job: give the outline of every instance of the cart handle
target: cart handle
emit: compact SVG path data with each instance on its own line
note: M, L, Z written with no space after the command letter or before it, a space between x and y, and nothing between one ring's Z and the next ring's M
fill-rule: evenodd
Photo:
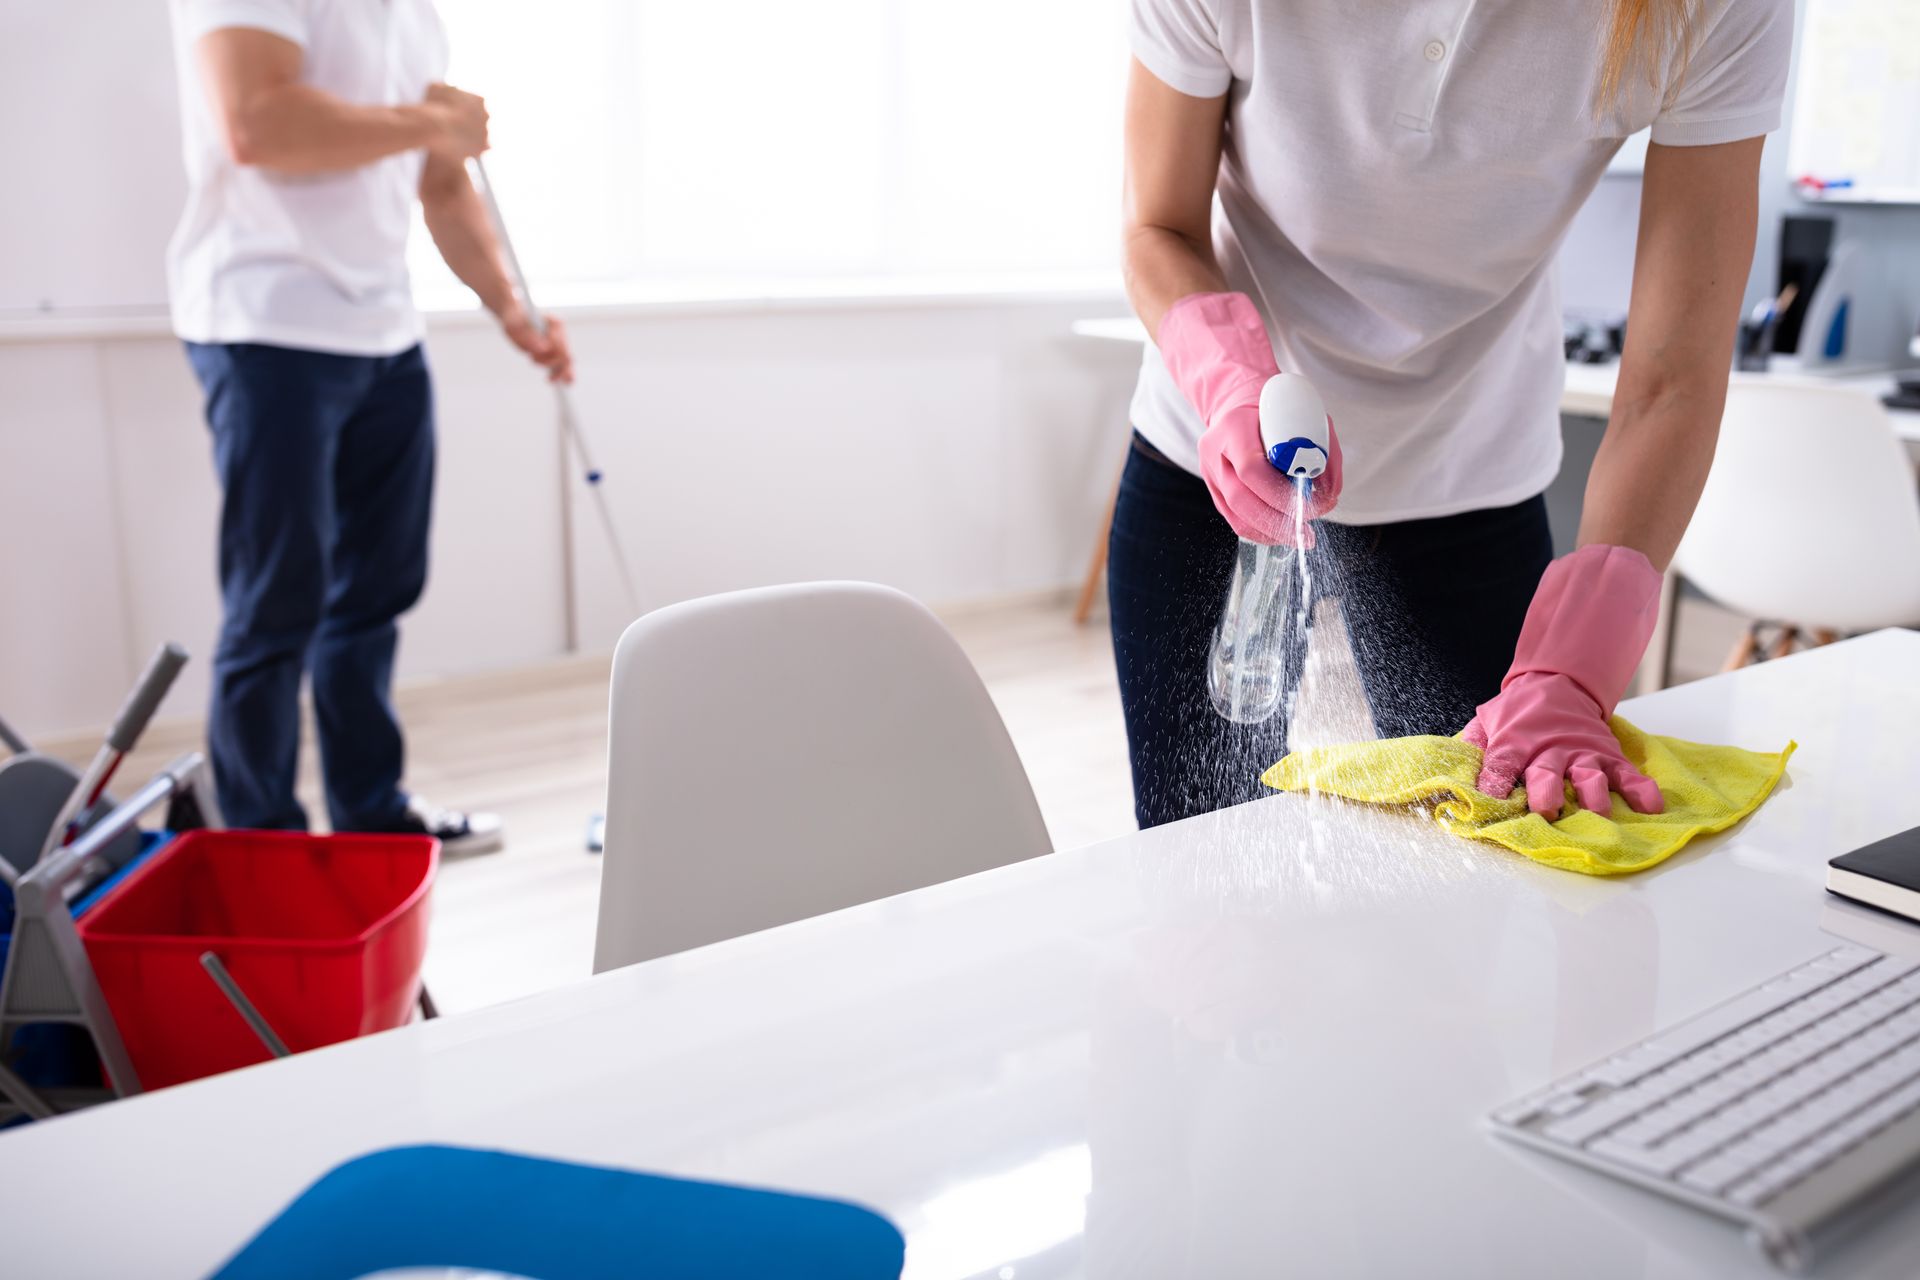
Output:
M256 1007L243 991L214 951L209 950L200 954L199 963L274 1058L287 1058L291 1052Z
M96 805L126 755L130 751L189 658L182 647L169 641L158 649L118 713L104 741L67 798L46 835L38 860L43 862L57 848L72 841L84 816Z
M186 789L205 762L200 753L191 751L175 760L73 843L60 848L19 879L21 890L34 886L51 895L57 893L112 841L131 828L151 809Z

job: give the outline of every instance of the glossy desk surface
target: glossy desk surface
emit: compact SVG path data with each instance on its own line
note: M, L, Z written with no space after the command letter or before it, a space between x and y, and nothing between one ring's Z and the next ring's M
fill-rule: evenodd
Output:
M591 979L535 998L372 1038L0 1135L0 1273L23 1277L190 1277L205 1272L328 1166L374 1147L429 1141L470 1144L852 1198L884 1211L908 1234L911 1277L1582 1277L1655 1280L1770 1274L1733 1226L1490 1137L1480 1120L1492 1108L1867 930L1902 939L1905 925L1833 902L1821 890L1825 859L1920 821L1920 633L1887 632L1636 700L1623 710L1648 730L1766 749L1802 744L1778 793L1749 821L1636 878L1592 881L1442 834L1421 820L1286 795ZM1920 1211L1836 1254L1821 1275L1912 1279L1920 1262Z

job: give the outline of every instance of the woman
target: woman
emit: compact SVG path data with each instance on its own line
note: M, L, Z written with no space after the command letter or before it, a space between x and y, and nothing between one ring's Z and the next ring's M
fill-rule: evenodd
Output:
M1792 0L1474 0L1389 6L1338 0L1133 0L1133 64L1127 101L1125 262L1130 298L1154 339L1131 407L1135 432L1109 547L1112 622L1141 825L1154 825L1255 796L1259 771L1285 752L1285 711L1255 729L1234 728L1211 710L1203 663L1228 583L1237 537L1290 544L1296 492L1262 457L1256 401L1266 378L1281 370L1305 375L1321 392L1336 430L1332 463L1309 498L1312 576L1339 595L1374 721L1382 736L1461 731L1487 751L1480 787L1498 797L1523 784L1534 811L1557 817L1569 782L1580 805L1608 813L1615 791L1636 811L1658 810L1658 787L1631 769L1606 724L1651 635L1660 579L1696 502L1712 459L1739 308L1753 253L1762 136L1778 126L1791 41ZM1554 256L1568 225L1624 137L1651 124L1625 353L1611 419L1587 488L1577 552L1553 563L1543 497L1560 461L1561 318Z

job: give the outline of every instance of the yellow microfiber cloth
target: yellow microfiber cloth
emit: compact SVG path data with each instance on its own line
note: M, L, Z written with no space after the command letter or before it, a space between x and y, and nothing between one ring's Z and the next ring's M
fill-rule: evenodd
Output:
M1517 787L1508 799L1496 800L1476 789L1483 752L1457 738L1421 736L1328 747L1293 753L1266 771L1261 781L1276 790L1323 792L1362 802L1391 806L1431 805L1434 818L1451 834L1493 842L1545 865L1592 875L1618 875L1642 870L1669 858L1697 835L1724 830L1754 810L1772 792L1797 744L1790 741L1779 753L1762 753L1647 734L1617 715L1610 724L1629 762L1661 787L1666 811L1656 815L1635 814L1616 794L1611 818L1577 808L1570 786L1561 818L1553 823L1528 811L1524 789Z

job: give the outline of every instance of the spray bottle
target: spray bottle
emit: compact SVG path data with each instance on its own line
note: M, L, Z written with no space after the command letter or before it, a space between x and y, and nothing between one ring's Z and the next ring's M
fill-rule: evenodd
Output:
M1303 552L1284 546L1271 546L1241 539L1226 604L1208 659L1208 691L1217 713L1240 725L1264 723L1278 710L1285 691L1286 613ZM1329 463L1330 434L1327 412L1317 391L1304 377L1282 373L1268 380L1261 392L1259 407L1261 436L1268 462L1296 483L1300 508L1304 509L1314 483Z

